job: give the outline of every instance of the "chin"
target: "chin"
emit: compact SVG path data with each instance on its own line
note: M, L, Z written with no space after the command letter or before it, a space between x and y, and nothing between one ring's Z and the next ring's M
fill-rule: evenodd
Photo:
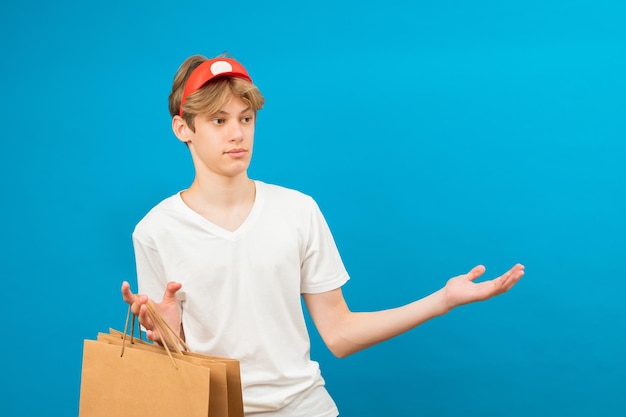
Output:
M247 171L249 166L249 162L245 164L241 164L241 166L235 167L230 168L232 169L226 170L225 170L224 174L229 177L235 178L244 175L242 176L247 176Z

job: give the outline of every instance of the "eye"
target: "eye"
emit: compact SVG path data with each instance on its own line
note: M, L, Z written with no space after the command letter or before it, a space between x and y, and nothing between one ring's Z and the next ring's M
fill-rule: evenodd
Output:
M225 123L225 119L221 118L214 118L216 119L212 119L212 123L216 125L221 125Z
M249 123L253 121L253 116L246 116L241 119L243 123Z

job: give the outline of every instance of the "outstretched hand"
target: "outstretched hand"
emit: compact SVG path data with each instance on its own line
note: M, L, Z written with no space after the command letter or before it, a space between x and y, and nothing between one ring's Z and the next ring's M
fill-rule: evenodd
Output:
M176 292L182 288L182 283L172 282L168 283L161 303L156 303L149 299L147 295L133 294L130 289L130 284L124 280L121 288L122 296L125 302L127 302L130 306L132 314L137 315L140 323L146 330L146 335L149 340L161 343L155 328L155 323L153 323L148 314L148 310L146 304L150 303L176 334L181 334L181 318L179 306L176 296Z
M481 265L476 266L467 273L450 279L444 287L445 297L449 307L452 308L473 302L486 300L497 295L504 293L514 286L521 278L524 274L524 265L517 264L508 271L502 275L492 280L475 283L474 281L485 273L485 267Z

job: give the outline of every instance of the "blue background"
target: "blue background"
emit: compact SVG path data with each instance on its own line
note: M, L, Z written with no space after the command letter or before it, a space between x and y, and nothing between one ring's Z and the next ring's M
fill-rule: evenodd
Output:
M312 349L343 416L621 416L626 415L625 235L626 79L626 3L619 1L381 1L251 2L78 1L40 2L29 0L0 5L0 43L2 75L0 176L4 198L0 210L3 344L1 414L5 416L77 415L83 340L111 327L122 327L126 311L118 290L123 279L136 283L130 235L135 224L152 205L190 184L193 173L187 150L171 133L166 101L174 71L187 56L197 53L212 56L227 50L246 65L267 99L259 118L251 177L299 189L314 196L325 213L352 279L344 291L355 311L397 306L436 291L449 278L483 262L487 278L495 277L517 262L526 264L527 275L511 292L490 301L461 308L383 344L341 360L331 356L312 327Z

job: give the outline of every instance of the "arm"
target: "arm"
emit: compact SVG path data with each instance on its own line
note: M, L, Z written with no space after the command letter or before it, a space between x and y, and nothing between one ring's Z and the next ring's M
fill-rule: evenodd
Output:
M443 288L421 299L397 308L372 312L352 312L347 305L340 288L324 293L302 295L313 320L322 338L333 354L338 357L344 357L401 334L435 317L443 315L455 307L477 301L485 300L507 291L523 276L524 267L518 264L501 276L492 280L479 283L472 282L485 272L484 266L477 266L467 273L450 279Z

